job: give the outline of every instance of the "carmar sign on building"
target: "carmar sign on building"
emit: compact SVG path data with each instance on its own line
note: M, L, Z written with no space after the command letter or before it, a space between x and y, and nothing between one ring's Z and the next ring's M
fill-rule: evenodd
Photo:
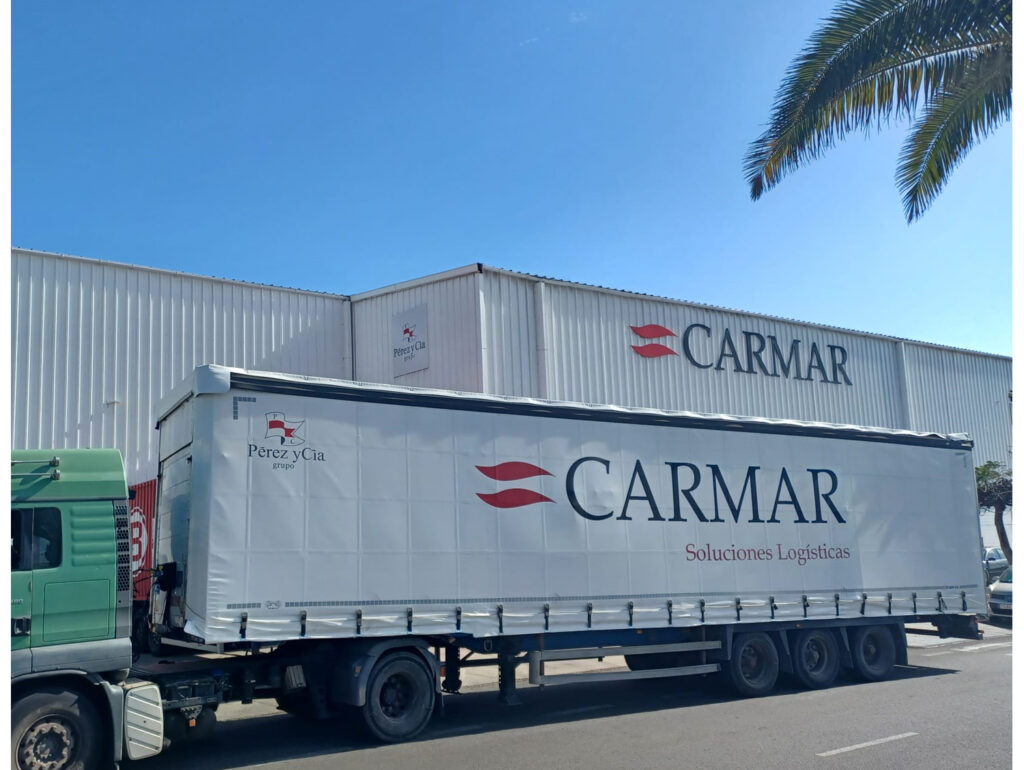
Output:
M688 363L700 369L731 370L735 372L835 384L853 385L846 369L849 355L842 345L829 344L820 346L817 341L806 342L798 338L781 343L775 335L743 330L734 337L730 328L725 327L718 339L714 336L711 327L703 323L690 323L680 335L680 348ZM663 342L647 342L631 346L640 357L655 358L680 355L675 348ZM646 324L642 326L631 326L633 333L644 340L664 339L678 336L672 330L658 324Z

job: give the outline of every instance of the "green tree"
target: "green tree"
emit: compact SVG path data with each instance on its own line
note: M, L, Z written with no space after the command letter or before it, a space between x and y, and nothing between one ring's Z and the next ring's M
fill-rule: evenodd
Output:
M995 461L989 461L976 468L976 479L979 509L992 509L994 513L994 521L1000 545L1008 561L1012 565L1012 547L1005 531L1004 512L1006 508L1012 506L1012 472L1002 464Z
M944 186L949 175L974 144L1010 117L1012 76L1012 0L848 0L842 3L811 37L805 49L791 65L777 93L768 129L750 147L745 159L745 173L754 201L780 181L786 174L821 154L852 130L907 119L915 122L901 152L896 178L908 223L920 217Z

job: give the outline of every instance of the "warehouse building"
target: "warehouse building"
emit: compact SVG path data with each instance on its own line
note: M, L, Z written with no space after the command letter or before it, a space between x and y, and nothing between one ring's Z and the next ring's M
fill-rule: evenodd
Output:
M528 275L476 264L351 296L337 295L217 279L102 261L18 249L12 251L12 439L14 448L106 446L122 450L133 485L156 477L155 409L161 398L200 364L211 363L316 376L552 399L970 434L976 442L975 462L1010 462L1011 358Z

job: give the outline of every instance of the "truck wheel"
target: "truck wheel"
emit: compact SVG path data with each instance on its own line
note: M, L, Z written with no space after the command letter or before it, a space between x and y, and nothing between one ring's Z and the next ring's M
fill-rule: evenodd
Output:
M665 668L681 667L686 665L686 661L683 653L650 653L652 654L634 655L624 655L626 666L632 671L638 671Z
M39 688L14 704L12 711L12 768L19 770L93 770L97 761L103 728L95 708L82 694L57 687Z
M738 693L745 696L753 697L765 695L774 688L779 672L779 656L774 644L767 634L759 632L736 634L727 670L729 682Z
M131 637L133 649L133 654L138 655L148 649L149 635L148 616L145 609L136 608L133 612Z
M162 645L161 638L156 632L147 629L145 637L147 651L152 655L156 657L162 656L167 652L166 647Z
M398 652L377 660L369 679L366 695L366 702L361 710L365 724L372 735L384 742L399 742L411 739L420 733L431 719L436 694L433 678L425 665L415 653Z
M889 675L895 663L895 643L889 629L883 625L857 628L852 635L851 650L855 673L864 681L880 681Z
M308 720L315 720L315 711L313 705L307 692L303 692L281 695L275 698L279 709L287 714Z
M809 688L818 689L830 686L836 678L840 666L839 647L834 635L826 629L806 629L798 633L793 646L792 655L794 672L802 684Z

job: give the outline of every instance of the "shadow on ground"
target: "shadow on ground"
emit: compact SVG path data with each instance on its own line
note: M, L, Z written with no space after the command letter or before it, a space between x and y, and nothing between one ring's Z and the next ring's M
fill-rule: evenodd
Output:
M523 687L518 692L521 703L512 707L499 703L494 689L482 689L444 697L444 714L437 714L426 731L416 741L421 742L549 724L570 724L575 721L605 718L670 709L684 709L732 701L738 698L715 676L708 676L561 685L543 688ZM153 758L121 765L132 770L168 770L186 765L193 770L227 770L257 763L284 762L326 755L374 749L379 745L367 737L358 726L359 714L353 711L349 721L309 722L283 713L228 721L218 724L213 736L203 741L187 742ZM957 673L951 669L917 666L896 667L890 680L912 679ZM797 696L804 692L784 675L774 693L765 700ZM843 676L833 688L874 686Z

